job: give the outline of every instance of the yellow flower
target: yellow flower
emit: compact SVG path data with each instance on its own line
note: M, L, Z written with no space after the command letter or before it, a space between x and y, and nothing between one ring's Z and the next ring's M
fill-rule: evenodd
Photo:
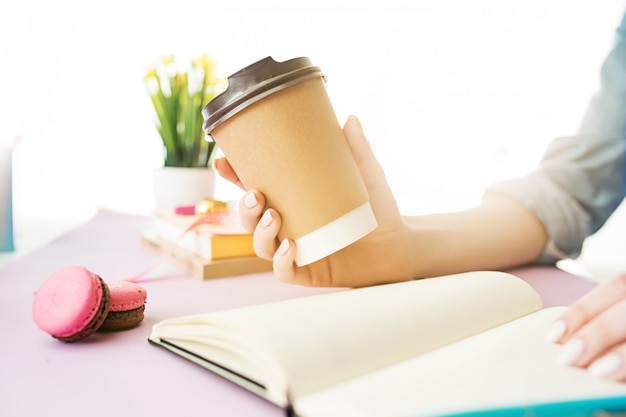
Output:
M144 80L147 81L153 78L157 78L158 76L157 72L156 67L148 67L146 73L144 77Z
M206 74L214 71L215 65L215 61L208 56L209 55L204 54L193 59L192 62L192 67L195 68L202 68Z
M165 67L169 66L170 65L175 64L175 56L173 55L167 55L162 57L161 58L161 64Z
M175 80L175 84L178 86L183 86L187 81L187 73L178 72L176 75Z
M159 93L160 89L160 84L156 67L148 67L148 68L144 76L144 81L147 87L149 93L151 97Z

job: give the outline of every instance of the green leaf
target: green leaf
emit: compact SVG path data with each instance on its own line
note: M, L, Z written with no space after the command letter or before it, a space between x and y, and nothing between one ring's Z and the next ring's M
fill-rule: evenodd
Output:
M215 142L206 140L202 126L203 120L201 114L203 106L214 97L217 90L223 83L222 78L215 73L215 62L206 55L202 55L193 59L187 71L172 71L176 67L174 56L168 56L162 57L154 68L150 67L145 78L149 88L152 102L158 118L157 129L161 138L165 153L164 166L203 167L209 167L212 162L212 157L216 149Z

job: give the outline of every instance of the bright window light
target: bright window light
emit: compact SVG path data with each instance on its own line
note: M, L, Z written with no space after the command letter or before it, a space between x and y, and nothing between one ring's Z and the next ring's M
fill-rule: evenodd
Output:
M614 31L624 11L624 1L518 0L317 1L313 2L247 0L215 2L182 0L146 1L69 1L4 0L0 5L0 146L21 138L15 153L16 217L87 217L99 208L148 213L153 208L152 171L161 165L161 147L143 77L146 66L161 55L191 56L206 52L217 59L225 75L270 54L278 60L307 55L328 74L328 90L341 123L350 114L358 115L405 214L462 209L478 202L484 188L497 180L524 174L535 167L547 142L553 137L574 133L591 95L598 87L599 68L612 43ZM238 199L242 192L221 180L217 186L217 198Z

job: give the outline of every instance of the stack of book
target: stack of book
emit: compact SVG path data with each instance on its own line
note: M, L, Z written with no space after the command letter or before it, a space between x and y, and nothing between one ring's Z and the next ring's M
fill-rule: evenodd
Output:
M142 232L142 241L147 245L185 268L191 275L204 279L238 275L272 270L272 262L256 257L253 247L253 235L240 226L235 213L230 212L209 214L204 216L200 215L180 215L172 212L158 211L155 215L153 226ZM200 218L202 224L198 225Z

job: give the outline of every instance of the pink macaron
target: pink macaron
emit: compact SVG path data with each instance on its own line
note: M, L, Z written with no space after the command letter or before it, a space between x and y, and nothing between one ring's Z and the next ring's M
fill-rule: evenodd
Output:
M37 326L55 338L65 342L74 342L84 339L96 331L104 322L109 311L110 299L108 288L101 278L84 267L78 266L70 266L57 271L46 280L35 294L32 306L32 315Z
M134 327L141 323L144 317L144 313L147 294L145 290L142 286L128 281L117 281L108 283L110 295L110 308L106 319L99 330L105 331L118 330L122 330Z
M106 283L96 274L81 266L69 266L61 269L50 276L35 293L32 308L32 315L37 327L63 342L75 342L83 339L100 330L121 330L135 327L143 320L147 294L143 287L132 282L122 281Z

